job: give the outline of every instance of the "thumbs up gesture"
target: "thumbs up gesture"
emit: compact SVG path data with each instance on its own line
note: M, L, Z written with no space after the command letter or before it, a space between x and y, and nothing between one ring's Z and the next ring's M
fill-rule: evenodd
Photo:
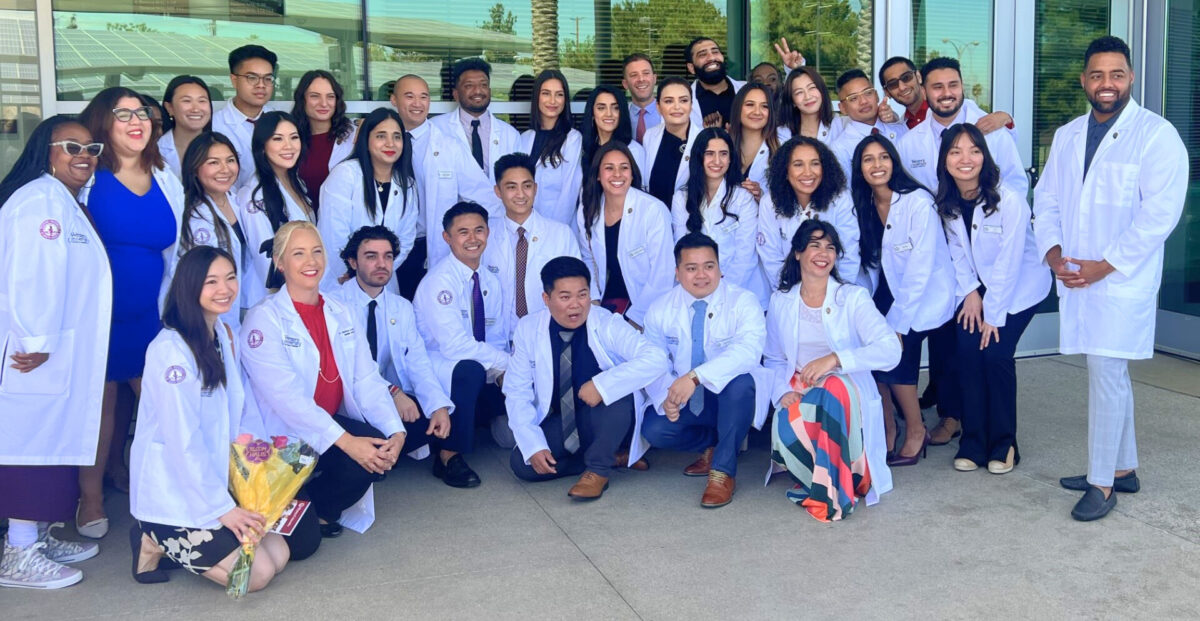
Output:
M888 97L885 92L878 107L878 118L885 123L896 123L899 121L899 117L895 111L890 106Z

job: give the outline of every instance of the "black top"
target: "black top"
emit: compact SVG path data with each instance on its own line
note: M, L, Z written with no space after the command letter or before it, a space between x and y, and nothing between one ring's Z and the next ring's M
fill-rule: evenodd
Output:
M1084 176L1086 175L1096 151L1105 136L1119 117L1123 111L1124 107L1113 115L1108 120L1102 123L1096 121L1094 114L1088 114L1085 149Z
M611 299L628 300L629 296L618 259L619 255L619 243L621 220L619 220L611 226L605 225L605 240L607 280L601 299Z
M546 144L549 140L551 133L550 131L541 129L535 130L534 139L532 144L530 156L540 164L542 152L545 148Z
M695 105L699 105L702 117L706 117L713 112L721 112L721 125L729 121L733 102L735 95L735 90L731 81L726 77L726 88L721 94L715 94L704 88L702 84L697 84Z
M552 350L553 383L554 389L548 415L560 415L560 402L561 396L558 391L560 377L559 372L559 362L562 352L568 346L562 339L561 332L573 332L570 344L571 349L572 383L576 397L576 413L584 407L578 396L579 391L582 386L600 373L599 365L588 344L586 324L574 330L566 330L551 317L549 324L550 341Z
M243 247L246 245L246 240L245 235L239 221L233 223L232 228L234 233Z
M969 238L973 237L971 229L973 221L974 209L978 203L978 200L971 200L960 198L958 200L958 207L964 222L967 233Z
M686 142L664 130L662 141L659 146L648 184L648 192L670 207L676 189L676 179Z
M390 196L392 182L391 181L383 183L382 184L376 181L375 183L381 207L384 214L386 214L386 210L388 206L388 200Z

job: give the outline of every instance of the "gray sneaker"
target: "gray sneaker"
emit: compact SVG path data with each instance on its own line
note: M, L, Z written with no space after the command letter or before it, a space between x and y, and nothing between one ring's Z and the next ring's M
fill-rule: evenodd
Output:
M51 533L52 529L64 526L63 522L57 522L52 524L39 523L39 537L38 541L45 544L42 554L51 561L64 564L79 562L97 556L99 551L99 544L92 542L80 542L57 540Z
M5 540L3 557L0 561L0 586L7 587L46 589L58 589L81 582L83 575L79 569L66 566L46 558L42 553L47 544L38 542L26 547L14 547Z

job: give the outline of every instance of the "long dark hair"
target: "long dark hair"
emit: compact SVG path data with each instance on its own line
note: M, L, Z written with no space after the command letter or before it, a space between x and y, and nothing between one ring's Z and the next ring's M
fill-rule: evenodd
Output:
M536 78L532 88L530 123L531 128L536 132L547 131L549 134L541 153L530 154L543 166L557 167L563 160L562 148L573 126L570 110L569 97L570 90L565 76L562 72L552 69L548 69L541 72ZM541 123L541 113L539 107L540 90L545 83L552 80L559 80L564 92L564 106L553 127L549 130L542 130Z
M990 216L998 210L1000 201L999 185L1001 177L999 168L991 154L983 134L972 124L955 124L944 131L938 157L937 170L938 189L934 200L941 216L948 221L958 218L961 214L963 198L954 179L948 172L946 162L948 153L960 136L965 134L982 153L983 163L979 176L979 195L974 203L983 202L985 216Z
M886 186L894 193L905 194L920 190L928 193L927 189L911 176L904 168L900 157L893 143L882 134L871 134L862 139L856 147L852 158L851 193L860 231L860 256L863 267L874 268L879 267L884 226L878 215L874 200L874 193L862 173L861 159L866 147L877 142L885 149L892 163L892 174Z
M594 110L596 99L603 94L609 94L615 98L619 112L619 118L617 126L609 141L618 141L628 145L633 139L633 130L627 101L622 91L610 85L601 84L594 88L587 100L582 121L582 149L581 166L585 172L591 168L596 152L600 148L599 133L596 127L594 117Z
M251 201L256 193L261 193L264 211L268 217L273 231L288 221L285 200L265 151L265 147L281 122L288 122L296 126L296 120L292 115L279 111L270 111L262 114L255 124L252 136L251 149L256 170L257 184L251 194ZM299 196L307 215L312 216L311 205L304 190L304 186L299 177L299 167L306 150L302 137L301 142L301 152L295 164L286 172L288 179Z
M338 142L345 140L353 131L353 123L346 115L346 107L343 88L332 74L325 70L318 69L309 71L302 75L293 93L293 108L291 112L300 135L302 143L309 145L312 136L311 125L306 113L306 98L308 89L317 78L324 78L329 82L335 96L336 102L331 120L330 133Z
M799 147L807 145L815 149L819 157L822 170L822 178L812 197L812 208L818 212L824 212L828 210L835 197L845 189L846 185L845 175L833 152L823 143L817 139L795 135L781 146L771 159L768 171L768 186L774 205L775 213L787 219L795 216L799 209L798 199L787 176L792 155Z
M118 157L110 143L110 136L115 117L112 112L120 99L127 97L135 99L141 104L143 100L141 95L129 88L117 86L103 89L95 95L80 114L78 120L83 125L92 133L93 139L106 145L97 162L97 168L116 172L119 162ZM140 156L139 163L144 173L163 168L163 160L156 144L162 132L152 120L147 122L151 128L147 143Z
M197 215L212 222L218 241L219 247L232 252L231 231L224 221L219 216L216 208L211 202L198 174L200 168L208 158L210 149L216 145L223 145L229 148L236 160L238 154L236 148L229 138L218 132L205 131L198 135L188 146L181 161L181 180L184 190L184 209L180 234L180 247L184 252L196 246L189 223Z
M31 133L21 153L9 172L0 183L0 209L12 195L21 187L45 174L51 174L50 152L53 133L58 127L69 124L83 125L70 115L59 114L41 121Z
M768 146L769 156L774 154L780 146L777 133L777 116L774 103L775 94L765 85L757 82L751 82L745 84L737 93L733 101L730 113L729 128L729 134L732 138L731 151L737 151L740 157L744 133L742 126L741 111L750 92L757 90L763 93L766 99L768 111L767 125L762 130L764 143Z
M225 258L236 269L236 263L231 255L223 249L202 245L191 249L182 257L176 267L166 299L163 315L163 326L175 330L187 344L195 359L202 381L202 389L210 390L226 383L226 366L221 353L214 345L215 333L209 330L199 298L211 266L218 258ZM219 321L216 329L222 329Z
M189 84L194 84L204 89L205 93L209 98L209 110L210 114L209 119L204 128L204 131L211 131L212 127L212 120L213 112L211 92L207 85L201 78L190 75L180 75L175 77L168 83L163 98L164 110L165 112L165 104L170 103L173 105L173 97L176 90L182 86ZM163 134L172 130L176 124L172 116L164 114L162 125Z
M779 125L790 129L793 136L801 136L802 112L795 106L791 93L793 82L803 75L807 75L817 87L820 92L822 102L818 112L818 116L820 123L827 126L832 124L833 118L833 107L827 84L817 70L810 66L801 66L791 71L784 82L779 93Z
M373 220L376 216L376 188L369 146L370 142L370 134L379 124L388 119L394 120L399 127L403 137L401 157L392 165L391 179L402 191L402 213L407 207L408 190L415 185L415 175L413 167L411 138L397 112L391 108L379 107L367 115L362 122L355 142L353 154L346 160L355 160L362 170L363 198L366 209Z
M808 219L801 223L791 241L791 247L785 258L780 274L779 290L785 292L801 282L801 267L795 254L804 252L816 234L820 233L833 244L838 260L843 256L844 250L835 226L829 221L814 219ZM846 283L839 274L835 263L831 270L830 276L839 283Z
M626 144L614 138L597 150L590 165L588 175L584 178L581 193L581 202L584 216L585 234L591 240L591 227L600 214L604 193L599 181L599 174L602 160L610 152L617 151L623 154L629 161L632 175L632 184L629 189L639 188L642 184L641 175L636 162Z
M703 129L698 135L692 146L689 162L689 176L686 186L687 229L691 232L702 232L703 220L700 208L707 195L706 174L704 167L704 154L712 140L723 140L730 150L729 166L724 178L725 192L720 201L722 217L718 224L730 216L738 220L738 214L728 212L729 201L742 180L740 161L740 155L734 145L729 133L719 127Z

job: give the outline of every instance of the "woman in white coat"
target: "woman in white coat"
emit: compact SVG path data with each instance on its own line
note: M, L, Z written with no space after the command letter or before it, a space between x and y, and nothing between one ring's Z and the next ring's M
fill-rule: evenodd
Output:
M651 302L670 289L674 282L673 240L667 207L652 196L637 189L640 179L628 149L622 142L612 141L599 149L583 188L577 228L582 258L592 272L593 299L640 327Z
M419 215L411 140L400 117L392 108L379 107L363 119L351 156L333 168L321 189L323 210L317 222L323 238L330 246L329 256L337 257L353 233L365 226L383 225L393 232L399 240L399 251L395 258L397 266L402 264L414 246ZM323 286L334 287L346 272L329 265L324 278Z
M180 75L172 79L167 85L162 103L166 114L162 124L163 132L158 141L158 147L166 168L182 179L182 159L192 141L203 132L210 131L213 113L209 90L206 83L199 77L188 75Z
M591 169L596 151L611 140L616 140L626 144L631 153L640 175L644 178L648 171L646 167L646 154L643 146L633 139L633 129L628 105L623 90L607 85L599 85L592 90L585 107L581 132L581 150L580 165L581 173L585 174ZM571 227L576 224L572 220Z
M290 554L281 534L268 534L264 516L238 507L229 490L229 447L242 429L244 393L231 330L219 317L237 308L238 279L233 257L223 249L201 245L185 254L179 263L166 302L163 329L148 348L143 395L139 403L137 428L131 451L131 513L137 522L130 530L133 578L141 583L165 582L168 578L160 564L161 559L225 586L244 542L257 542L258 552L251 568L250 591L261 590L286 565Z
M543 70L533 84L531 110L531 128L521 134L520 151L528 154L537 162L535 178L537 185L534 208L540 214L569 226L575 226L576 212L584 172L580 162L582 139L580 132L574 129L569 106L569 88L565 76L557 70Z
M759 203L757 245L759 257L767 280L773 290L778 287L781 268L789 252L791 240L801 223L809 219L817 219L831 222L837 230L845 251L838 257L838 270L848 282L854 282L859 273L858 224L847 188L847 180L832 151L823 142L802 136L794 137L781 146L772 159L768 175L768 191Z
M239 208L232 189L238 178L239 166L238 154L231 140L220 133L205 132L194 138L184 155L181 181L184 187L185 203L183 219L185 225L180 229L179 257L196 246L211 246L223 249L233 257L240 279L244 246L246 242L244 230L238 218ZM240 329L241 305L240 297L234 306L220 318L236 332Z
M163 166L157 147L157 137L149 108L138 93L123 87L110 87L97 94L78 117L98 141L105 143L86 201L96 229L105 246L112 270L114 295L106 376L107 380L97 465L80 470L81 501L76 527L82 535L98 538L107 533L108 524L103 505L103 481L106 468L117 489L127 489L128 473L123 455L133 408L118 406L118 391L125 387L138 394L146 349L161 327L161 309L177 250L183 207L183 190L178 178Z
M91 177L103 144L93 143L90 131L65 114L45 119L32 133L11 172L0 183L0 335L4 340L0 377L0 410L5 413L5 427L0 437L0 516L10 522L0 561L0 585L49 589L75 584L83 578L80 570L63 565L96 556L98 545L59 541L51 535L49 524L70 520L78 499L78 466L92 465L96 458L112 301L112 287L108 258L85 208L76 198Z
M1016 443L1017 387L1014 356L1017 343L1030 322L1039 303L1047 296L1053 278L1038 254L1031 221L1031 211L1024 195L1002 186L998 168L981 133L973 124L958 124L944 131L937 169L939 188L936 203L943 221L957 282L956 297L963 300L957 316L958 377L963 389L963 433L954 465L960 471L971 471L986 462L990 473L999 474L1010 472L1021 459Z
M772 93L765 85L758 83L746 83L734 97L728 130L732 140L732 147L739 155L741 182L743 187L753 195L756 201L760 200L765 188L770 159L781 145L776 127L777 122L772 103Z
M771 292L759 266L755 245L758 208L753 196L739 182L741 178L738 154L728 133L719 128L708 128L700 132L692 148L689 178L686 186L675 194L671 209L673 236L675 242L690 232L701 232L718 243L722 278L754 293L765 308Z
M684 79L676 77L663 79L659 84L657 94L657 107L663 118L663 122L647 130L642 140L646 153L646 165L642 173L645 191L666 204L670 203L675 192L686 185L689 172L690 151L696 138L703 127L692 123L691 111L694 104L691 89Z
M868 291L843 280L837 272L836 259L843 251L835 226L826 221L806 220L795 233L781 275L781 289L773 294L767 316L767 332L764 365L775 374L771 401L779 406L772 427L773 472L786 468L799 483L786 495L820 521L839 520L852 512L861 496L870 506L893 487L881 423L882 405L871 372L893 367L901 358L901 343L874 305Z
M298 174L303 183L303 190L315 213L319 213L322 186L336 165L342 162L353 153L359 125L347 117L343 89L331 72L323 70L311 70L302 75L293 93L293 106L291 112L299 131L305 154L299 165Z
M865 282L870 286L876 306L886 316L889 327L902 338L904 351L900 364L890 371L876 374L880 392L884 394L885 422L890 449L896 444L894 410L890 393L901 408L906 424L906 435L889 460L891 466L915 466L931 439L923 423L916 389L923 340L952 317L955 305L954 271L942 226L930 193L904 170L894 145L883 135L869 135L859 143L852 159L852 193L861 231L860 246Z
M284 224L274 238L274 260L286 284L247 313L240 338L244 344L241 360L265 428L272 435L286 435L302 439L321 454L313 476L304 488L320 521L322 537L338 537L344 526L363 533L375 520L371 486L396 464L405 440L405 430L388 389L371 354L365 335L357 331L350 310L339 301L321 296L319 286L328 261L319 233L313 224L301 221ZM300 556L293 546L293 556Z
M781 106L778 123L781 140L786 140L796 136L802 136L818 140L828 145L836 138L842 126L840 119L836 118L828 87L816 68L809 66L802 66L791 70L784 82L780 91Z
M303 153L303 144L294 118L283 112L274 111L263 113L256 123L251 142L255 174L237 193L237 203L241 211L238 216L247 240L243 248L242 309L248 309L263 299L269 290L278 288L282 282L277 270L273 269L271 244L276 233L283 224L292 221L316 222L316 215L304 192L297 165Z

